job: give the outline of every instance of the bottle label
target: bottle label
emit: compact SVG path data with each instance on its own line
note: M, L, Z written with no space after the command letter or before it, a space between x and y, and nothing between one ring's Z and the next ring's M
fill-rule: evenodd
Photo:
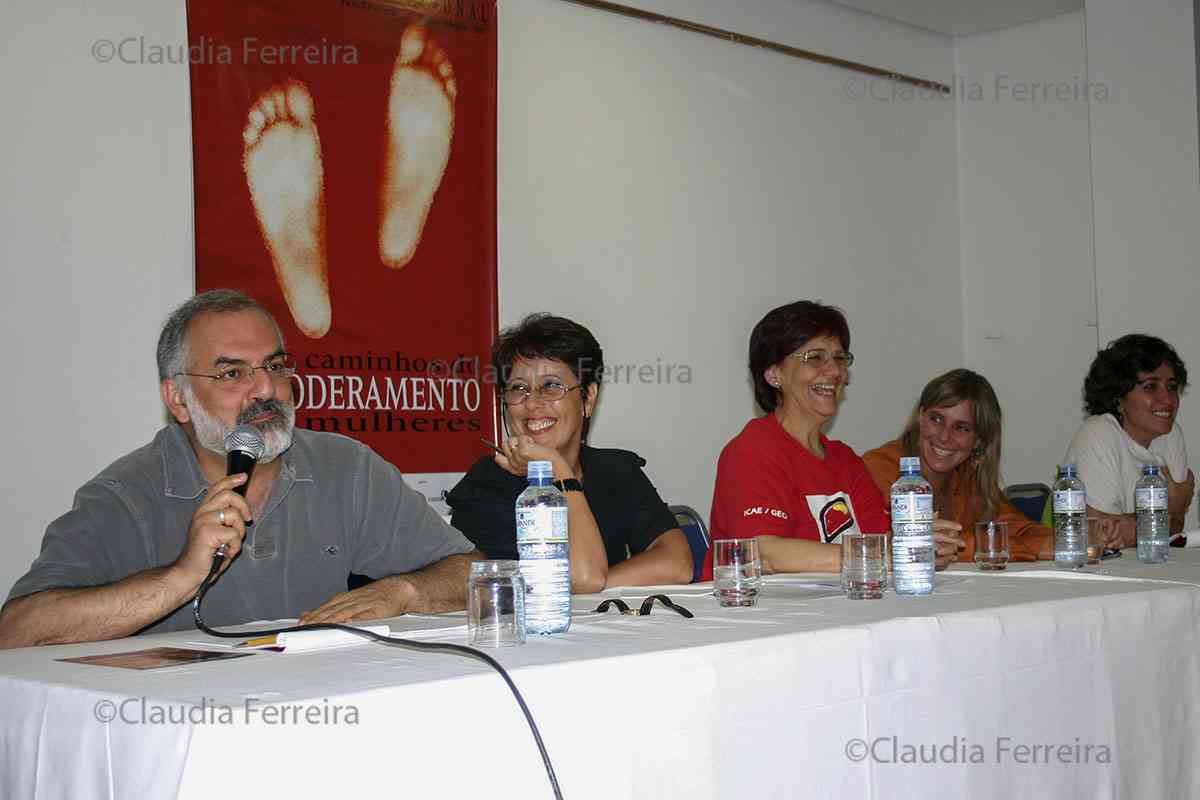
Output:
M891 496L891 517L893 524L920 523L932 522L933 516L933 494L902 493Z
M526 593L535 596L542 596L553 595L565 589L569 596L570 572L568 559L550 559L524 560L521 565L521 573L526 589Z
M1053 492L1053 509L1054 513L1083 513L1086 509L1086 492L1078 490L1061 490Z
M1135 489L1135 510L1159 511L1167 509L1167 489L1163 487L1144 487Z
M516 536L519 543L541 542L554 543L564 543L568 541L567 528L567 520L568 512L567 508L535 507L516 511Z

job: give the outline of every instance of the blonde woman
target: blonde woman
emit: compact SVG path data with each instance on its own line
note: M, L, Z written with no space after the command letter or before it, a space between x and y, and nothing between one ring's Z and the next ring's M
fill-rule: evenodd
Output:
M886 494L900 473L899 461L902 456L920 456L922 474L933 488L936 512L935 533L962 538L957 551L939 545L937 565L941 569L956 560L971 560L974 555L973 527L977 521L1003 521L1009 525L1011 559L1016 561L1053 560L1054 531L1027 518L1007 501L1000 487L999 467L1001 456L1001 410L993 388L984 376L960 367L935 378L926 385L900 437L864 454L864 460L879 490Z

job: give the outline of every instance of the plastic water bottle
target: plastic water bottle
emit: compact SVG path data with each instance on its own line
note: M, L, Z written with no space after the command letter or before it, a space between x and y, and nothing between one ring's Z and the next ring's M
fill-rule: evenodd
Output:
M570 598L571 584L569 555L567 499L553 484L553 471L551 461L530 461L527 468L528 487L519 496L515 504L517 542L521 571L526 587L525 611L527 634L553 634L565 632L570 626Z
M932 486L920 475L920 457L901 457L901 477L890 487L891 503L893 578L895 592L899 595L929 595L934 589L935 550L933 536L933 499Z
M1086 489L1084 483L1077 476L1075 463L1060 465L1058 478L1053 489L1053 509L1055 536L1055 565L1071 568L1083 567L1087 561L1087 548L1088 538L1086 508Z
M1137 557L1140 562L1153 564L1164 563L1168 560L1170 535L1166 481L1158 465L1143 465L1141 478L1135 483L1135 504L1137 547Z

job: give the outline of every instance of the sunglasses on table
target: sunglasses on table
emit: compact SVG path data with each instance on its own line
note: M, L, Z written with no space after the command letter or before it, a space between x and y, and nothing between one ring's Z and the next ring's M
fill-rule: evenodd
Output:
M611 598L603 601L595 608L596 613L605 613L612 607L617 608L622 615L637 616L647 616L651 614L655 601L658 601L664 606L689 619L694 617L693 613L671 600L667 595L657 594L645 598L640 607L636 609L632 608L620 598Z

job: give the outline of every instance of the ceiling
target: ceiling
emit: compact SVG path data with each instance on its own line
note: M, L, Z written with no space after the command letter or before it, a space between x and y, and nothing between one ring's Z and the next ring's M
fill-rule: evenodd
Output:
M875 15L903 22L918 27L953 36L967 35L1006 28L1079 10L1084 7L1084 0L1004 0L998 4L993 0L832 0L837 4L857 9Z

